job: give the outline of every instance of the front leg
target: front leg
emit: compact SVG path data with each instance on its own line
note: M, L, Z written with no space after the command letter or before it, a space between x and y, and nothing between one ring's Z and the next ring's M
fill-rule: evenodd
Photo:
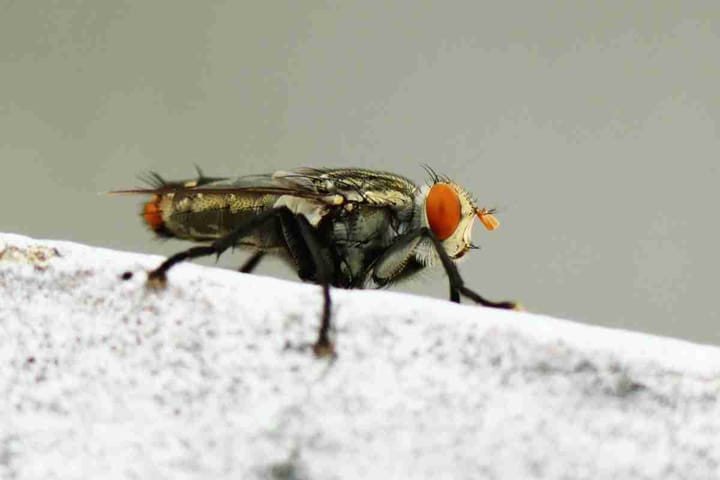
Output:
M397 237L395 241L372 266L372 279L381 286L412 272L408 272L412 265L416 265L414 258L416 248L425 238L431 242L440 259L449 281L450 300L459 304L461 294L476 302L488 307L507 309L514 309L517 305L513 302L506 301L496 302L487 300L466 286L455 264L444 249L440 240L426 226Z
M430 229L423 226L421 235L431 240L437 253L440 258L450 283L450 294L451 300L459 304L459 295L461 294L484 306L495 308L508 309L513 309L517 308L516 302L506 301L495 302L486 299L464 285L464 282L455 264L442 246L441 241L434 235Z

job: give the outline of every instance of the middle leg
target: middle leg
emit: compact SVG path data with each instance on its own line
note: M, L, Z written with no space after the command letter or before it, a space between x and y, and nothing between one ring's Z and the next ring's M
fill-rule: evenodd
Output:
M309 223L305 217L300 215L295 217L299 230L301 236L314 264L316 280L322 288L324 301L322 316L317 340L313 348L315 354L320 357L325 356L334 355L334 348L330 340L329 335L331 327L331 310L330 283L333 275L334 265L330 258L330 253L328 248L322 244L317 235L316 231Z

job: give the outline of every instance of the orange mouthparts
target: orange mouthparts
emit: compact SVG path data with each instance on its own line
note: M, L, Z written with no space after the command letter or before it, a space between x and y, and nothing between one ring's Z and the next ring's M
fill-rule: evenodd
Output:
M477 209L476 213L478 217L487 230L492 231L499 227L500 223L494 215L489 211L485 209Z

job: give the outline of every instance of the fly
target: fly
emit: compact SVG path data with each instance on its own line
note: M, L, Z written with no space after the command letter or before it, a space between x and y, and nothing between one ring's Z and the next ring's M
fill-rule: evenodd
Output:
M207 177L198 169L198 179L182 181L167 181L153 172L146 179L151 188L118 191L113 193L150 195L150 200L143 204L142 216L147 226L159 236L209 243L182 251L170 257L148 274L148 285L156 287L165 286L167 272L176 264L189 259L220 254L232 247L247 247L255 251L239 271L251 273L266 253L278 254L294 267L300 279L318 284L322 287L324 300L320 326L314 350L318 356L334 353L330 338L331 320L330 286L349 289L387 286L431 266L442 265L449 280L451 302L458 302L464 296L484 306L505 309L516 308L513 302L487 300L466 286L454 262L476 246L471 241L471 228L476 217L490 231L500 226L492 210L480 208L466 190L456 183L426 167L431 181L421 187L401 175L364 169L299 168L294 170L231 179Z

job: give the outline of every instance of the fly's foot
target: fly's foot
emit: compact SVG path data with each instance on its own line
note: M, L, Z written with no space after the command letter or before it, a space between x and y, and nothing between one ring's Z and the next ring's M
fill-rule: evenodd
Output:
M518 311L525 311L524 307L520 303L511 301L502 301L498 302L491 302L483 303L477 302L487 307L507 310Z
M517 310L519 306L520 305L515 302L509 301L501 301L503 302L498 302L492 307L496 308L510 310Z
M456 289L451 289L451 301L459 301L460 294L472 300L477 303L486 307L510 310L517 310L518 308L523 309L516 302L508 301L502 301L498 302L487 300L472 290L460 284Z
M317 358L331 358L336 356L335 348L331 341L325 337L320 337L317 341L313 346L313 352Z
M147 284L146 282L147 287L151 289L156 290L164 289L167 284L167 279L166 275L164 271L154 270L148 273Z

